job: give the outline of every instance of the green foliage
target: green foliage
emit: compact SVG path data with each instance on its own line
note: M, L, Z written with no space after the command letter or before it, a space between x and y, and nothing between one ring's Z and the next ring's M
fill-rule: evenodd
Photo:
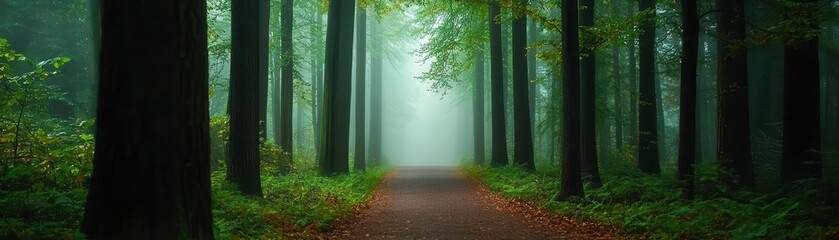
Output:
M210 154L211 158L211 168L214 170L218 169L219 165L224 164L227 156L227 143L229 139L229 118L225 116L215 115L211 117L209 126L210 136L210 146L211 150Z
M39 190L56 187L81 187L90 173L90 165L93 155L93 140L90 130L94 122L79 120L72 121L53 118L46 113L47 101L62 94L54 87L45 83L59 73L59 68L71 60L66 57L56 57L45 61L37 62L11 49L6 39L0 39L0 96L0 189L13 190Z
M263 174L262 181L264 198L260 199L245 197L235 191L235 187L225 182L224 170L213 174L214 222L217 237L221 239L242 238L278 238L301 237L323 230L333 221L346 217L360 204L367 200L385 173L385 169L373 169L363 172L355 172L335 177L323 177L312 171L294 172L285 176Z
M292 161L289 153L284 151L272 140L264 141L260 144L260 155L262 170L263 172L273 176L284 175L288 173L289 171L294 170L294 162Z
M81 238L77 230L84 212L84 203L87 191L81 188L76 188L69 191L60 190L30 191L6 191L0 190L0 238L5 239L77 239Z
M67 239L78 238L76 231L83 213L83 205L86 194L85 186L91 175L94 141L91 131L94 122L89 120L67 120L54 118L46 112L47 101L59 97L64 94L47 81L53 81L62 66L71 60L66 57L57 57L39 62L13 50L5 39L0 38L0 128L0 239L31 239L35 238L58 239Z
M418 11L417 21L419 21L417 34L429 36L429 40L421 46L415 54L423 57L423 62L430 62L429 69L418 78L422 80L431 82L431 88L436 91L441 91L445 93L465 78L461 77L474 66L474 53L483 50L488 38L486 6L477 5L463 2L430 1Z
M506 196L531 202L542 208L568 216L595 220L621 227L626 234L657 239L834 239L839 237L839 221L830 217L839 214L839 208L827 193L835 194L835 190L811 190L826 187L819 183L801 182L770 194L763 194L741 191L720 191L712 197L694 200L683 200L674 176L652 176L639 173L630 166L615 167L617 171L610 169L603 179L603 186L596 189L586 186L586 198L563 202L552 201L552 196L558 191L559 175L557 169L542 170L531 174L516 168L486 168L470 166L465 168L468 174L482 181L490 190Z

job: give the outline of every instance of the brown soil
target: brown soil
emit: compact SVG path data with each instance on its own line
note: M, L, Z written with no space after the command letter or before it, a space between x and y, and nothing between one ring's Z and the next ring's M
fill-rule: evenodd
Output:
M611 239L618 236L616 229L589 222L577 220L545 213L524 202L509 200L490 193L474 180L468 178L455 168L433 167L416 167L412 168L400 168L389 174L378 188L372 201L354 217L335 227L323 237L330 239Z

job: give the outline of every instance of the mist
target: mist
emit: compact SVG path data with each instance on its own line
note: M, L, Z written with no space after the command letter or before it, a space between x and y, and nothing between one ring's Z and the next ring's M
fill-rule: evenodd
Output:
M432 91L430 83L417 80L416 77L428 68L427 64L419 64L420 58L412 55L408 60L415 64L399 66L395 65L384 74L394 77L392 81L385 85L386 92L394 99L391 111L385 110L385 139L392 139L384 143L385 152L388 163L394 166L447 166L458 165L465 156L463 146L472 142L464 143L462 139L464 129L458 124L462 114L463 105L471 104L460 102L451 95L445 96L441 93ZM401 119L400 114L407 114L408 118ZM408 109L407 112L398 110L399 108ZM403 101L395 100L403 97ZM401 103L406 106L396 106ZM471 151L471 148L465 150Z

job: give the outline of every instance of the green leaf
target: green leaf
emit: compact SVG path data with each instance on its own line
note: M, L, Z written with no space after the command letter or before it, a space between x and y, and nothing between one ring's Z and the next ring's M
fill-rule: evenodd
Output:
M84 134L80 135L80 138L85 141L89 141L94 139L94 136L91 134Z

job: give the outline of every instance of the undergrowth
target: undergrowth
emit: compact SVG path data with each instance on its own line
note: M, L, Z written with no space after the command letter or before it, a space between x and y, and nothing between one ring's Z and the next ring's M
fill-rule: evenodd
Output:
M586 198L558 202L551 199L559 190L559 169L554 167L530 173L516 167L498 168L487 168L475 166L463 167L469 176L479 179L490 190L506 197L528 201L539 207L561 215L593 220L620 227L629 236L657 239L839 239L839 208L836 203L836 192L821 182L812 180L781 187L774 193L760 193L730 190L713 194L707 194L695 200L683 200L675 176L650 176L628 170L621 170L615 173L604 174L602 188L585 187ZM707 189L720 189L712 187L713 183L700 179L698 186Z
M284 176L262 176L263 195L261 199L243 196L230 184L224 181L224 173L218 172L213 177L213 212L216 235L219 239L305 237L312 233L323 231L334 221L348 216L355 208L368 199L384 174L385 169L374 169L364 172L356 172L335 177L323 177L312 171L297 172Z

